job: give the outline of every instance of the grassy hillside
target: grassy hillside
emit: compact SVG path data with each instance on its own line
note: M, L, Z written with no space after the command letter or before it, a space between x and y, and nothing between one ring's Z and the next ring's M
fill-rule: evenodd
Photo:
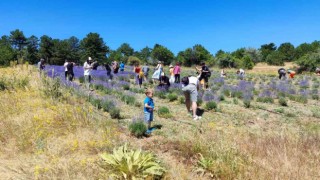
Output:
M141 106L145 95L134 83L134 79L130 79L130 90L106 90L97 86L95 92L78 91L73 88L63 86L51 78L41 78L35 68L31 66L18 66L0 69L0 162L0 176L4 179L106 179L115 170L108 166L101 166L102 162L100 155L105 152L112 153L112 149L127 144L129 149L139 149L154 154L166 171L160 178L167 179L314 179L320 178L320 115L319 100L309 98L307 102L292 98L286 97L288 106L282 106L278 103L279 99L275 98L272 104L254 100L250 101L250 107L245 107L243 100L231 93L225 92L223 99L218 102L218 108L211 110L205 110L201 120L193 122L186 111L181 94L177 90L178 99L170 101L167 94L161 96L157 90L154 99L157 110L154 123L163 127L154 131L152 136L138 139L130 134L128 127L133 118L140 119L143 111ZM120 109L120 119L114 119L101 108L92 105L92 97L102 97L116 101L116 107ZM273 76L267 77L251 74L247 78L254 82L256 89L261 84L272 81ZM159 107L168 107L171 115L166 118L158 117ZM239 81L232 76L226 81L230 84L235 84ZM134 96L132 103L123 98L124 94ZM314 79L310 86L316 84L320 80ZM202 102L201 108L205 109L206 102ZM297 83L302 79L296 79L291 84Z

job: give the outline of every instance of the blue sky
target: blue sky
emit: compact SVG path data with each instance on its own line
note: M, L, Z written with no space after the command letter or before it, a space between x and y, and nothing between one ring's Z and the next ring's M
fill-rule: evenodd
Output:
M91 32L98 32L111 49L116 49L123 43L129 43L135 50L139 50L146 46L153 47L155 43L166 46L176 54L180 51L197 44L201 44L213 54L220 49L230 52L242 47L249 47L258 48L263 44L274 42L278 47L281 43L290 42L296 46L305 42L309 43L315 40L320 40L320 0L314 0L188 0L163 0L159 1L145 0L102 0L98 1L72 0L57 0L53 1L45 0L18 0L14 1L0 0L0 35L9 35L12 30L21 29L27 37L34 35L38 37L45 35L55 38L64 39L75 36L81 39Z

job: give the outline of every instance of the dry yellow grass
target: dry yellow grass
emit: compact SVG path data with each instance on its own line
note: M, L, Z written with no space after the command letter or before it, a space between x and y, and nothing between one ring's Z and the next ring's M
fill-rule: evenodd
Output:
M290 62L285 62L285 65L283 66L271 66L265 63L260 63L256 64L252 70L247 70L247 73L260 74L272 74L277 75L278 73L278 69L283 67L284 68L286 69L291 68L297 67L298 65L294 63Z

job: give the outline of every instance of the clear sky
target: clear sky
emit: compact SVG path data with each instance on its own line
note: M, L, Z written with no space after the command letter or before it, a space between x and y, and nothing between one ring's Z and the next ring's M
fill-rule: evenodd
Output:
M157 0L90 0L6 0L0 0L0 35L9 35L11 30L20 29L28 37L32 35L38 36L47 35L53 38L66 39L74 35L81 39L91 32L99 33L107 45L112 49L116 49L123 43L129 43L135 50L139 50L146 46L153 47L155 43L166 46L176 54L180 51L197 44L201 44L213 54L220 49L230 52L242 47L249 47L258 48L263 44L274 42L278 47L281 43L290 42L296 46L305 42L310 43L315 40L320 40L320 0Z

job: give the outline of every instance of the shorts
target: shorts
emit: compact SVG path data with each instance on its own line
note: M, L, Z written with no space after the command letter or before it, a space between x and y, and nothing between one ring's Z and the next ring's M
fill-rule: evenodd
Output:
M144 112L144 121L147 123L153 121L153 111L151 112Z
M190 84L182 88L182 92L183 91L185 95L186 101L190 101L191 100L193 102L197 102L197 98L198 94L196 85L192 84Z

